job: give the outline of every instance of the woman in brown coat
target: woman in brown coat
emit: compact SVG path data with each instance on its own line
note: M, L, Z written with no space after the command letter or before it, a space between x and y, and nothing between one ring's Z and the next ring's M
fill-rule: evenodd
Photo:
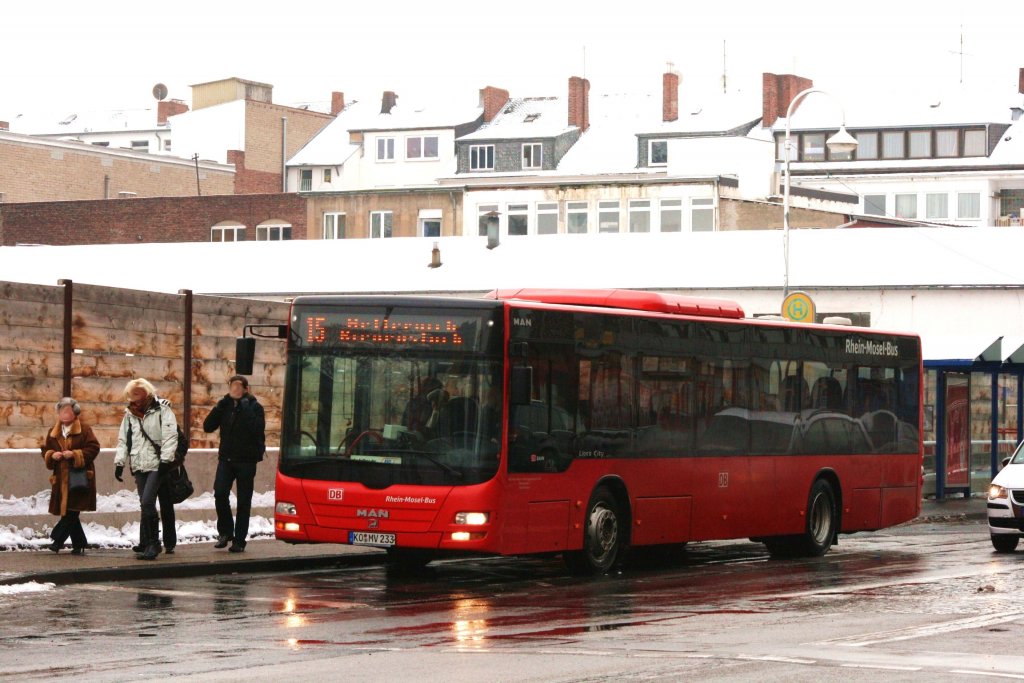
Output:
M79 417L81 409L77 401L69 397L64 397L56 404L57 422L48 433L42 451L45 466L54 473L50 476L51 490L49 513L61 516L50 535L54 543L47 547L56 554L70 535L72 543L72 555L83 555L88 542L78 514L84 511L96 511L96 486L94 461L100 450L100 445L91 428L83 424ZM86 468L88 489L73 491L69 490L69 474L70 468Z

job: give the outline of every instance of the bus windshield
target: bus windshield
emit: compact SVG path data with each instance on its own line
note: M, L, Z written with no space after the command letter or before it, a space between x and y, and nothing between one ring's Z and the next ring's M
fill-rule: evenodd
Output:
M458 318L450 316L437 325L460 331L463 348L446 348L438 335L428 338L419 332L397 331L399 315L358 316L349 311L340 324L332 326L330 317L316 316L318 328L306 326L307 337L298 339L289 355L281 443L281 473L300 478L359 482L376 489L398 484L459 485L478 483L492 478L498 470L501 432L501 362L484 356L487 320L476 313ZM366 324L384 333L354 327ZM428 328L435 323L416 322Z

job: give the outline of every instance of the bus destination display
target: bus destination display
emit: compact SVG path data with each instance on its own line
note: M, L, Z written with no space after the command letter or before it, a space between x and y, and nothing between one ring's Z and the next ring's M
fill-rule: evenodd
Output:
M470 350L477 346L482 320L476 317L423 313L346 312L304 311L296 315L299 319L296 328L307 346L343 347L348 346L364 346L404 348L413 347L434 347L455 350Z

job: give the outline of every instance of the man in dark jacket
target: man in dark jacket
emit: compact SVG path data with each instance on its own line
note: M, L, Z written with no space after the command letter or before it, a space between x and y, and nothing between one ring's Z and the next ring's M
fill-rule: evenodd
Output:
M224 548L231 542L230 552L240 553L245 549L257 463L262 460L265 450L265 422L264 409L250 392L247 379L239 374L229 378L229 393L220 400L205 419L203 426L207 433L220 429L219 459L215 477L214 490L218 532L217 548ZM237 515L232 519L229 497L233 483L236 485Z

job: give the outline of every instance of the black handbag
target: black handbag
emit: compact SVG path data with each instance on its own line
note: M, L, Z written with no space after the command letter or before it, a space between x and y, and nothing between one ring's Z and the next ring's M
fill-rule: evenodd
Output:
M75 493L88 492L90 488L88 478L87 471L85 467L78 468L73 467L69 468L68 483L68 491Z
M166 476L166 483L170 490L172 502L175 504L181 503L194 493L194 486L190 480L183 463L177 467L170 470Z

